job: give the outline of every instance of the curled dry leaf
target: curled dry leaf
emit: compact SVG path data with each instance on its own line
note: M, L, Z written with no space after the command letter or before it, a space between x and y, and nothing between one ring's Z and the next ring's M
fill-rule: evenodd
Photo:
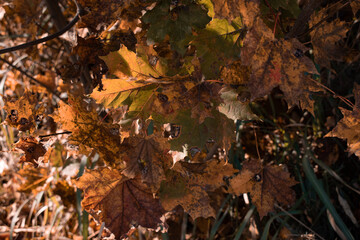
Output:
M127 159L126 163L126 167L122 173L129 178L134 178L137 176L141 176L141 180L144 182L155 192L160 188L161 181L165 180L165 170L170 168L172 164L171 156L168 152L170 148L170 144L168 143L167 139L160 136L156 136L154 135L143 137L145 138L137 137L131 137L124 140L124 144L126 143L130 145L127 151L122 153Z
M19 163L22 163L27 162L32 163L36 168L38 165L37 160L41 157L46 153L46 150L43 144L39 143L34 137L30 136L28 137L23 137L14 145L14 147L22 150L26 153L20 159Z
M4 109L7 113L7 117L5 122L10 126L17 128L20 131L27 131L34 132L36 125L36 121L44 115L44 110L43 106L38 107L38 103L37 96L34 94L29 93L31 92L27 92L17 100L9 99L9 98L5 100L5 104Z
M161 222L160 218L164 212L158 199L154 198L151 190L139 178L133 179L129 179L116 170L111 170L107 168L100 168L98 169L85 172L84 175L74 182L76 186L84 191L84 198L81 203L83 208L87 211L99 221L104 222L106 227L119 239L130 230L131 225L138 224L144 227L155 228Z
M295 202L295 191L289 187L296 185L297 181L290 177L289 173L283 170L282 166L276 166L272 165L262 166L259 160L253 159L244 163L240 174L231 179L229 192L233 194L240 195L244 193L250 193L251 198L257 209L261 218L265 216L270 212L274 210L274 204L276 200L279 204L290 205Z
M230 164L226 164L214 159L203 163L190 163L182 161L178 161L171 170L166 173L166 181L163 182L160 189L160 197L162 206L167 210L170 211L180 204L188 214L194 219L201 217L207 218L208 217L215 217L216 212L210 204L210 198L207 192L213 191L225 185L224 178L231 176L237 171Z

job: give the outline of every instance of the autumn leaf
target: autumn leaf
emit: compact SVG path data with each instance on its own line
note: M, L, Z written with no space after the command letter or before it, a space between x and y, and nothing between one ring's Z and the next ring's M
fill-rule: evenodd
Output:
M144 86L151 84L152 83L142 83L129 79L130 80L124 79L102 79L103 87L102 91L95 90L90 96L95 99L97 103L104 105L103 106L108 108L111 107L115 108L120 106L129 96L131 92L139 89Z
M98 151L102 159L108 164L114 167L121 167L122 161L119 157L119 152L125 151L120 144L119 126L115 124L103 122L99 117L93 106L89 105L80 97L75 98L71 96L69 98L69 105L62 102L60 102L60 107L52 116L56 122L61 124L64 129L71 131L71 135L69 138L70 142L80 146L84 152L86 151L86 147L94 148Z
M217 78L220 73L220 67L228 63L233 61L233 59L238 58L240 54L240 49L237 41L240 34L240 32L236 32L237 29L225 19L218 19L214 18L205 28L199 31L197 35L192 37L190 44L196 47L197 53L196 51L197 56L200 60L201 71L204 75L206 79L213 79ZM241 26L241 22L239 20L233 23L236 26Z
M84 198L81 203L83 208L87 211L99 221L104 222L106 227L119 239L130 230L131 225L138 224L144 227L155 228L157 224L161 223L160 218L164 212L158 199L154 198L152 193L146 184L142 183L141 179L129 179L116 170L111 170L107 168L100 168L98 169L85 172L84 175L74 182L76 186L84 191Z
M160 193L161 204L166 210L170 211L180 204L184 209L194 220L199 217L215 217L215 212L216 212L210 204L211 200L207 192L214 191L225 184L224 177L232 175L237 171L230 165L214 159L201 163L190 163L182 161L176 162L172 169L166 173L166 180L161 184Z
M25 155L24 155L20 158L19 163L22 163L27 162L32 163L36 168L38 165L38 159L43 156L46 152L46 150L42 143L39 143L34 137L30 136L28 137L23 137L16 143L15 143L14 147L20 149L24 151Z
M251 74L247 85L251 94L251 100L264 96L270 93L272 89L279 86L284 93L285 98L290 106L299 105L303 108L308 110L313 113L313 100L308 96L313 92L323 91L311 78L311 74L318 74L318 73L311 59L303 55L308 49L296 39L286 40L282 39L276 40L273 36L272 32L256 14L251 23L252 27L247 34L243 42L244 46L241 52L241 56L242 64L251 67Z
M137 54L129 50L126 46L122 46L119 50L115 52L111 52L107 55L100 58L105 62L109 69L109 73L117 78L123 79L125 78L132 77L136 80L144 80L148 79L152 77L158 77L161 75L165 75L160 65L159 68L154 68L150 63L147 55L141 52Z
M141 176L141 180L144 182L155 192L160 188L161 181L165 180L165 170L169 169L172 164L172 160L167 152L170 148L170 144L168 142L166 138L154 135L143 137L138 136L129 138L124 140L124 144L128 144L129 146L128 151L123 153L128 159L126 163L126 166L122 173L129 178L134 178L137 176Z
M341 112L343 115L343 117L330 132L325 135L325 137L336 137L347 140L348 150L351 154L355 154L356 156L360 157L360 130L359 126L360 122L360 85L355 83L354 85L355 105L353 111L348 110L340 107Z
M20 131L26 131L30 130L30 133L34 131L36 126L36 122L42 117L44 117L44 108L40 103L40 108L38 105L39 103L35 94L31 94L30 92L27 92L17 100L12 99L8 98L5 98L5 103L4 110L6 111L7 115L5 122L9 125L16 128Z
M229 192L236 195L240 195L244 193L250 193L251 198L257 209L261 219L274 209L275 202L286 205L292 205L295 201L295 192L289 187L296 185L297 181L290 177L289 173L283 170L281 166L272 165L262 166L259 160L253 159L244 163L240 174L231 179Z
M337 18L330 22L325 21L310 32L311 40L314 50L315 62L322 66L326 67L329 69L331 69L330 61L339 61L343 59L346 52L344 52L344 48L341 44L341 40L345 38L348 31L347 23ZM311 17L309 24L310 29L322 21L328 15L325 8L318 12L314 13Z

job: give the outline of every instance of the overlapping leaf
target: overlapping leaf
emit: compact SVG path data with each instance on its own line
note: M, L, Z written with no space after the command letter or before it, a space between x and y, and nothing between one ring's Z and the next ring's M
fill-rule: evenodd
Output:
M356 156L360 157L360 127L359 129L360 123L360 85L355 83L354 87L355 103L356 104L353 111L348 110L343 108L340 108L344 118L340 120L332 130L332 131L328 133L325 137L336 137L346 139L349 148L348 151Z
M214 159L201 163L189 163L181 161L177 162L171 170L167 172L167 180L161 184L160 197L162 206L167 210L170 211L180 204L184 209L194 219L201 217L207 218L208 217L215 217L215 212L216 212L210 204L211 201L207 191L213 191L225 184L224 179L225 176L232 176L236 171L230 164L226 165L220 161Z
M122 173L129 178L134 178L137 176L141 176L141 180L144 182L155 192L159 189L161 181L165 180L165 171L170 168L172 164L172 160L167 152L170 148L170 144L168 143L167 139L162 137L158 137L153 134L153 135L142 138L143 137L132 137L124 140L124 144L130 145L128 151L121 153L127 157L126 166Z
M84 198L81 203L83 208L90 213L101 222L105 222L105 226L113 232L118 239L130 230L131 224L138 224L144 227L154 228L161 223L160 218L164 212L158 199L154 198L151 190L139 178L133 179L129 179L116 170L111 170L107 168L102 168L85 172L81 178L75 181L76 186L84 191Z
M53 116L54 120L62 125L63 128L71 132L70 141L84 149L87 147L94 148L100 153L100 155L106 163L114 167L121 164L123 162L119 158L119 152L123 151L122 147L120 143L119 126L114 124L104 123L99 117L93 106L89 105L81 98L69 97L69 105L61 102L58 111Z
M290 187L294 186L298 182L291 178L289 173L283 170L281 166L272 165L262 166L259 160L253 159L243 164L243 167L239 175L230 180L230 188L229 192L238 195L245 193L250 193L251 198L257 209L261 218L265 216L270 212L274 210L274 204L277 200L280 204L289 205L293 204L295 200L295 192Z
M272 32L265 24L256 13L259 11L257 5L251 4L252 10L244 20L244 22L249 23L251 27L244 40L244 47L241 52L241 56L242 64L251 67L251 74L247 85L251 94L252 100L269 94L273 88L279 86L284 93L286 101L291 105L299 105L313 113L313 101L309 95L314 92L323 90L311 80L311 74L317 74L317 71L312 61L303 54L307 51L307 48L296 39L286 40L282 39L276 40L273 36Z

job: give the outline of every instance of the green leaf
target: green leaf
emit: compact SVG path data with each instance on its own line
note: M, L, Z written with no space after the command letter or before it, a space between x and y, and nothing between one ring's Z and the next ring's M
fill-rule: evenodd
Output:
M166 36L169 36L171 47L181 54L185 53L188 43L186 40L188 36L192 36L192 30L205 28L206 24L212 19L207 15L207 11L202 6L195 3L191 3L187 5L176 6L176 7L172 9L170 0L162 0L151 10L144 15L141 20L145 23L150 25L147 34L148 41L153 42L162 42Z
M174 150L181 151L184 144L187 144L189 148L194 147L204 148L206 146L206 142L210 139L213 139L220 146L228 150L231 144L235 138L235 126L234 121L229 119L223 114L219 112L215 109L213 109L212 114L214 118L208 117L200 125L196 119L191 118L191 110L187 110L179 112L174 123L180 125L181 129L180 136L170 141L171 149Z
M296 0L270 0L269 2L271 6L277 10L279 10L280 7L284 9L289 11L295 18L299 15L301 10L300 9L298 5L298 1Z
M220 66L224 65L226 61L232 58L238 58L240 55L240 47L236 44L239 36L239 32L225 19L213 19L207 26L206 28L199 31L198 35L192 39L191 44L196 47L197 51L197 55L201 60L201 68L203 73L207 79L212 79L216 78L219 74L220 70Z

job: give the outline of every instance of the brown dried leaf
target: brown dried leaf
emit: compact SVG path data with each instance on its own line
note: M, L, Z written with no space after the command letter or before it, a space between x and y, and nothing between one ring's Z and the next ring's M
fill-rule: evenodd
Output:
M304 52L308 49L296 39L286 40L283 39L279 40L274 39L271 30L263 23L261 19L257 18L253 28L247 34L244 40L244 47L241 53L241 59L243 64L251 67L251 73L248 86L252 99L262 97L270 93L272 89L278 86L284 92L285 98L290 106L299 105L313 113L313 100L308 97L311 92L324 91L312 81L307 73L314 74L318 73L312 61L308 57L304 56Z
M347 23L339 19L335 19L334 21L329 22L325 21L319 26L317 26L314 30L310 32L311 40L314 50L315 62L327 68L331 69L330 61L334 60L341 61L345 56L346 52L340 42L344 38L345 38L348 31ZM324 8L319 12L314 13L311 17L309 24L310 28L314 26L320 22L329 15Z
M343 108L339 108L344 116L336 125L332 130L332 131L326 134L325 137L336 137L347 140L348 147L348 151L356 156L360 157L360 127L359 129L360 123L360 85L355 83L354 86L355 106L353 111L348 110Z
M14 145L14 147L22 150L26 153L20 159L19 163L22 163L27 162L32 163L35 167L39 166L37 162L38 158L43 156L46 152L46 150L43 144L39 143L34 137L30 136L31 137L23 137Z
M290 187L298 183L291 177L289 173L283 170L281 166L268 165L264 166L257 160L254 159L244 163L241 173L232 179L230 181L230 187L229 192L238 195L249 192L253 202L257 208L261 219L269 213L269 212L274 210L274 205L275 201L279 202L280 204L289 205L293 204L295 200L295 192Z
M74 182L76 186L84 191L84 198L82 201L82 207L98 220L105 223L105 225L110 231L114 233L117 239L121 238L130 228L130 224L138 224L144 227L155 228L160 221L160 218L164 212L158 199L154 198L153 194L147 186L139 179L129 179L116 170L111 170L107 168L101 168L96 170L92 170L84 173L84 175Z
M6 124L16 128L20 131L25 131L30 130L30 132L34 131L36 126L36 122L40 116L44 116L44 110L43 106L38 107L38 103L37 96L26 91L25 94L17 100L6 98L5 103L4 109L7 113Z
M224 18L228 20L230 22L237 17L241 16L240 15L241 4L240 6L240 4L241 0L212 0L214 7L215 17L218 18L222 19Z
M129 178L134 178L139 175L141 176L141 180L147 184L155 193L160 187L161 181L165 180L165 171L170 168L172 164L172 160L171 156L167 153L170 148L170 144L168 142L166 138L159 136L154 135L143 137L145 138L137 137L132 137L124 140L124 144L126 143L130 145L129 150L123 153L129 159L126 163L126 167L122 173Z

